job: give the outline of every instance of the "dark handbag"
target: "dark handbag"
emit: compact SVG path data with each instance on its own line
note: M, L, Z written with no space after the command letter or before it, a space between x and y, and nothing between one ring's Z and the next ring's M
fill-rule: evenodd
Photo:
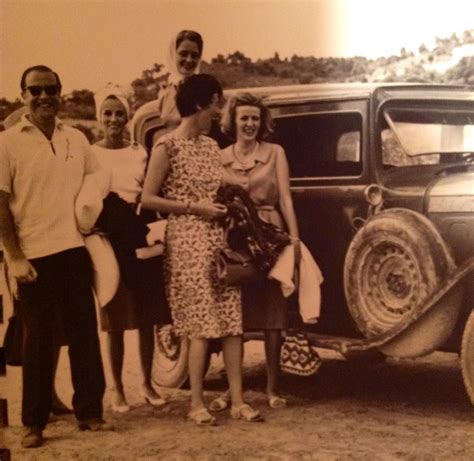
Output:
M14 366L22 366L22 354L23 332L22 324L17 315L13 314L10 318L5 334L3 345L5 353L5 361L7 365Z
M280 363L281 370L285 372L302 376L309 376L315 374L318 370L322 363L321 359L314 348L310 344L305 334L301 332L295 332L297 333L287 335L281 348Z
M216 267L218 279L228 285L238 285L252 280L256 280L260 275L253 257L249 252L233 250L230 247L220 248L216 253Z

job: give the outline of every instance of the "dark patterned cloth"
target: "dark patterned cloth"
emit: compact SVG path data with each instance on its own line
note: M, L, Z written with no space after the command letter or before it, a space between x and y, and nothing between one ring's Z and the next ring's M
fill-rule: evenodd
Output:
M266 275L275 264L284 247L290 244L290 238L288 234L273 224L262 220L259 216L256 208L247 191L238 185L224 185L219 188L216 201L225 205L228 210L228 215L223 221L224 230L227 236L227 242L230 247L235 250L248 250L255 258L257 266L262 273Z

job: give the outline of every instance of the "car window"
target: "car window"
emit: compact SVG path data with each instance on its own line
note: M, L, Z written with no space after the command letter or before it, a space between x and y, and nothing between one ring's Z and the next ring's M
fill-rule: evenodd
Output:
M382 157L384 168L394 167L436 164L439 164L439 154L432 154L416 157L407 155L394 133L389 127L381 130L382 150Z
M342 162L346 161L351 162L360 162L360 131L352 131L347 133L342 134L337 143L336 159L338 162Z
M289 163L291 176L295 178L339 176L358 176L362 173L361 146L362 116L358 113L320 113L316 114L303 114L276 118L273 140L284 147Z
M457 107L453 104L436 107L402 107L392 106L381 111L379 120L382 151L382 160L385 169L399 167L470 162L471 154L474 149L474 112L471 107L467 110L461 107Z

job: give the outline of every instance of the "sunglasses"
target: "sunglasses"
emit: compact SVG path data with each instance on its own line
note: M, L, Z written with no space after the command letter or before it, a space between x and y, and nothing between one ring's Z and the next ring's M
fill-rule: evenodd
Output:
M59 87L56 85L51 85L41 86L33 85L32 86L28 86L24 89L26 89L29 91L32 96L40 96L43 90L45 91L46 95L50 96L54 96L58 94L59 92Z

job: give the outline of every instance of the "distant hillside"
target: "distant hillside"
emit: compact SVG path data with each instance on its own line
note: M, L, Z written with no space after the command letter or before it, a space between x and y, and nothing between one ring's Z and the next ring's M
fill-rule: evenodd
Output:
M433 50L429 50L422 44L416 53L401 49L401 55L391 62L384 62L384 57L376 60L377 67L367 75L367 81L376 82L396 81L449 83L474 85L474 30L464 32L463 39L459 39L455 34L448 39L437 39L437 45Z
M237 88L314 83L323 82L412 82L469 84L474 86L474 28L465 32L460 36L453 34L448 38L437 38L432 50L422 43L416 51L401 49L398 55L373 59L358 56L349 58L327 58L305 57L294 55L290 58L281 59L278 53L267 59L260 59L254 62L239 51L224 56L220 54L209 62L202 62L201 71L215 75L225 88ZM130 97L134 111L146 102L156 98L162 83L166 78L162 64L155 63L149 69L145 69L130 85ZM94 119L95 113L93 93L86 89L81 89L64 96L62 117L85 120ZM23 104L18 100L12 102L0 98L0 121Z
M349 58L327 58L305 57L294 55L290 58L281 59L278 53L267 59L260 59L254 62L239 51L224 56L220 54L209 62L202 62L202 71L215 75L225 88L238 88L279 85L304 84L322 82L410 82L474 84L474 29L465 32L460 36L453 34L448 38L437 38L432 50L422 43L416 51L409 51L403 48L398 55L373 59L358 56ZM166 78L161 65L155 63L152 68L143 71L141 77L132 82L132 94L133 104L136 109L145 102L156 98L162 81Z

